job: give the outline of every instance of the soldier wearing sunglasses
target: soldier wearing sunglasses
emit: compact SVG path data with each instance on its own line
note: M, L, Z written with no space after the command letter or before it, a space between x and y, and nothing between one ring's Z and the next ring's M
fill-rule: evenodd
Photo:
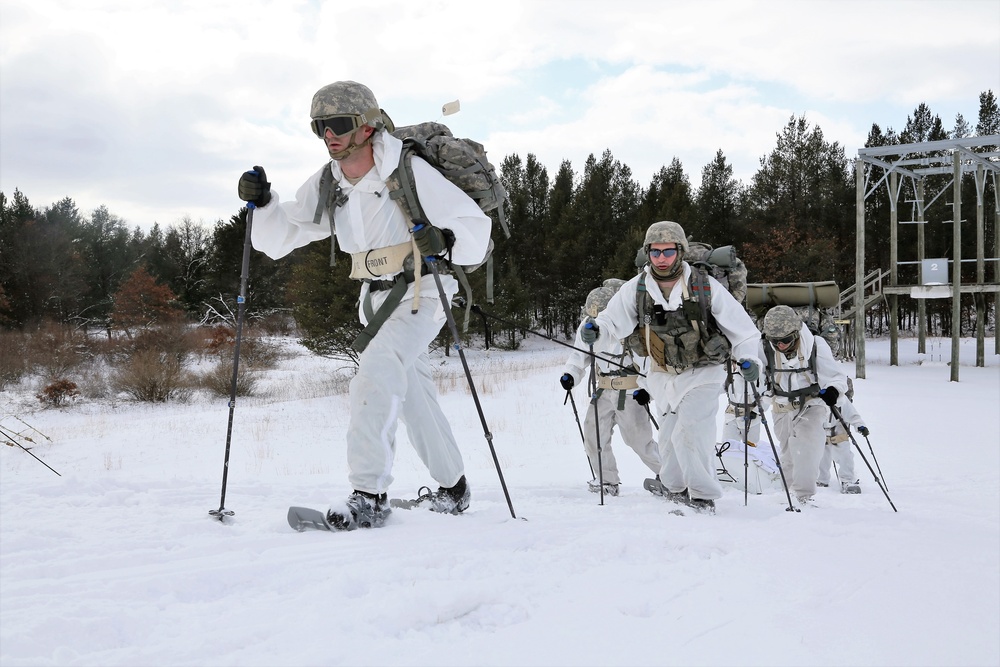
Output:
M649 226L642 249L648 261L639 274L622 286L603 312L581 329L581 338L600 352L613 340L627 338L633 352L650 360L650 371L640 381L662 413L657 440L661 462L659 491L668 499L713 514L716 500L724 495L716 474L715 453L719 393L726 376L725 362L731 358L749 360L748 373L759 369L757 358L759 333L748 314L724 286L706 273L683 260L689 244L682 228L677 222L661 221Z
M350 384L350 419L345 431L349 482L353 490L346 503L331 507L326 519L336 530L381 526L391 511L387 499L396 444L397 421L405 425L410 442L439 488L421 496L432 511L456 514L469 507L470 493L458 444L438 401L427 350L446 320L433 275L425 274L423 258L447 255L456 264L476 264L486 256L492 223L471 198L418 156L412 159L413 180L427 220L414 220L412 228L400 206L389 195L387 182L399 164L403 143L391 134L394 126L368 87L354 81L340 81L321 88L312 99L310 128L331 158L285 201L272 191L262 167L245 172L239 180L239 197L253 205L252 246L275 259L311 242L334 236L341 251L351 254L352 278L360 281L359 319L366 326L354 349L359 352L357 373ZM440 276L449 302L459 287L452 275ZM330 423L330 435L344 433L344 425Z

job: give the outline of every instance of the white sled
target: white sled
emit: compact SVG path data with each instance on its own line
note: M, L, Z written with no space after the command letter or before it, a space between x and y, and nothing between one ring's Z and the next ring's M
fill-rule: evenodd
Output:
M716 445L718 479L725 486L729 486L743 490L745 476L747 492L756 495L782 489L780 473L769 444L762 442L750 447L745 459L744 452L745 447L742 440L728 440Z

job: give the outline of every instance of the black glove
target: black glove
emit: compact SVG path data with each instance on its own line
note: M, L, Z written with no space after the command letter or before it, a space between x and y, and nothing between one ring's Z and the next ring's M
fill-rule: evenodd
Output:
M750 383L755 383L759 377L759 368L756 362L747 358L739 360L738 364L740 373L745 380Z
M561 385L566 391L570 391L573 387L575 383L573 377L569 374L563 374L559 381Z
M838 390L832 386L826 388L819 391L819 397L829 406L835 406L840 394Z
M863 425L858 427L858 431L863 437L867 437L870 433L869 429L865 426Z
M267 181L266 174L263 168L259 166L254 166L252 170L244 172L240 178L238 186L238 193L240 199L252 204L256 207L262 207L267 205L271 201L270 183Z
M597 324L592 321L588 321L581 330L581 338L584 343L588 345L593 345L598 339L600 334L600 330Z
M451 248L454 242L454 235L450 230L437 228L424 220L414 220L415 224L412 233L421 257L439 256Z
M633 399L641 406L647 406L650 402L651 398L648 392L644 389L641 388L634 391L632 395Z

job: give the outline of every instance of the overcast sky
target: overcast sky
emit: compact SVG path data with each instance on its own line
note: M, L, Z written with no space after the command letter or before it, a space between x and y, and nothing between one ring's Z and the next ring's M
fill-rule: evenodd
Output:
M506 155L533 153L553 177L564 159L580 172L588 155L610 150L644 188L657 170L677 157L696 187L703 168L721 148L741 182L748 183L791 116L803 116L854 158L874 123L900 131L921 101L951 129L959 112L975 127L981 91L1000 93L1000 0L677 1L603 0L417 0L352 2L348 0L0 0L0 192L22 191L38 209L70 196L86 217L101 204L133 226L174 225L186 216L209 225L240 210L235 186L241 171L262 164L276 191L287 197L328 158L322 145L308 129L311 94L332 81L350 79L366 83L398 126L440 118L442 104L459 98L462 111L445 119L456 135L479 139L498 168Z

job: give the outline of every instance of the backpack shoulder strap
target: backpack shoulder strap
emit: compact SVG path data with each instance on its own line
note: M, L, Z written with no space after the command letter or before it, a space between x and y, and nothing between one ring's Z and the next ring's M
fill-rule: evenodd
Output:
M649 311L648 296L645 280L645 276L641 276L637 283L636 290L636 306L638 323L641 325L648 324L650 315Z
M390 198L398 204L409 217L411 221L415 219L425 219L424 212L420 204L413 175L411 163L413 154L419 154L420 148L425 144L414 138L405 138L403 142L399 162L396 168L387 180L387 186L390 192Z
M322 216L324 211L328 212L331 237L330 267L335 265L336 251L336 237L334 221L334 215L336 208L345 204L349 197L343 193L339 183L334 181L332 171L328 164L321 177L319 185L319 197L314 215L313 223L317 225L321 224Z
M711 303L711 284L709 280L709 273L704 265L699 264L692 266L690 285L691 292L697 296L701 311L701 320L704 325L702 334L706 338L708 334L707 330L710 323Z

